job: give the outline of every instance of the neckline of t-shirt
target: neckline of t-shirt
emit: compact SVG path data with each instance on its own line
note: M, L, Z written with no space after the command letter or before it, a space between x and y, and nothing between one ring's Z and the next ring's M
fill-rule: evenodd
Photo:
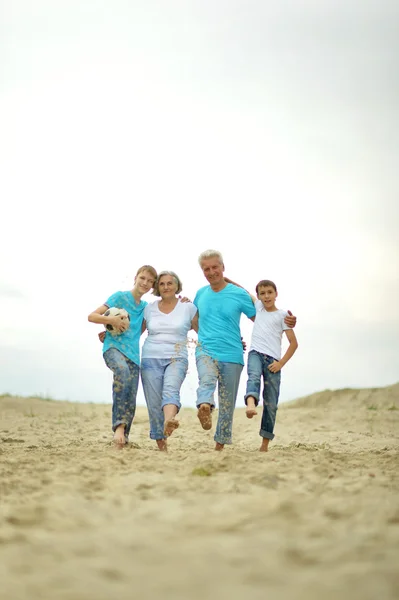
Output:
M180 302L179 298L178 301L172 311L168 313L164 313L164 312L160 310L159 306L160 300L156 302L156 307L160 314L167 316L173 314L173 313L179 304Z

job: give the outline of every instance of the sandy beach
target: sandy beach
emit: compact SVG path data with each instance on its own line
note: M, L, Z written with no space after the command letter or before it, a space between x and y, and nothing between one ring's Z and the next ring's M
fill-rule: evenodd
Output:
M206 598L324 600L392 600L399 597L399 384L381 389L326 391L280 406L275 439L266 455L258 452L260 415L250 422L241 408L235 411L234 444L221 453L214 452L213 432L202 431L192 408L180 411L181 425L170 440L168 454L160 453L148 436L147 409L138 408L129 446L120 452L111 445L110 405L83 404L1 396L0 465L0 598L22 599L103 600L126 598L202 599Z

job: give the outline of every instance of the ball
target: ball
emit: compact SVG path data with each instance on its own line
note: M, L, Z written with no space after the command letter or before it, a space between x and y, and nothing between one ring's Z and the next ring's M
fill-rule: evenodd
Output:
M104 314L104 316L121 316L122 318L123 319L127 319L130 323L130 318L129 314L125 309L121 308L114 307L110 307ZM106 329L113 335L117 335L123 332L120 332L122 331L116 329L110 324L106 324Z

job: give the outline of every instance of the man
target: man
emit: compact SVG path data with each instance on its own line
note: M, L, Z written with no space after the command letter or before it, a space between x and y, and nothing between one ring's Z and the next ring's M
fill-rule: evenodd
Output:
M234 411L241 373L244 365L240 325L241 314L245 314L251 320L255 320L256 310L250 295L242 288L224 278L224 265L221 253L215 250L205 250L199 257L199 264L209 284L198 291L193 302L198 309L199 326L198 335L198 345L196 351L196 360L199 382L197 397L198 417L204 430L209 430L212 426L212 411L215 407L214 392L218 383L219 415L214 439L216 443L215 450L222 451L225 444L230 444L232 437L232 426ZM291 315L285 319L290 328L295 326L296 318Z

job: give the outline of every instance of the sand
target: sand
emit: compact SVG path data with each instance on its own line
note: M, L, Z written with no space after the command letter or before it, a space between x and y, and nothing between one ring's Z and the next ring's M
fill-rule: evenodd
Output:
M119 598L205 599L209 598L321 600L337 599L384 600L399 598L399 384L384 389L327 391L280 406L275 440L267 454L258 453L260 416L250 422L242 409L235 410L234 444L221 453L214 452L213 431L205 432L199 426L194 410L182 409L179 427L171 437L169 454L160 453L149 438L146 408L138 409L129 447L118 452L110 443L110 406L47 401L38 399L0 397L0 518L0 598L23 599L101 600Z

